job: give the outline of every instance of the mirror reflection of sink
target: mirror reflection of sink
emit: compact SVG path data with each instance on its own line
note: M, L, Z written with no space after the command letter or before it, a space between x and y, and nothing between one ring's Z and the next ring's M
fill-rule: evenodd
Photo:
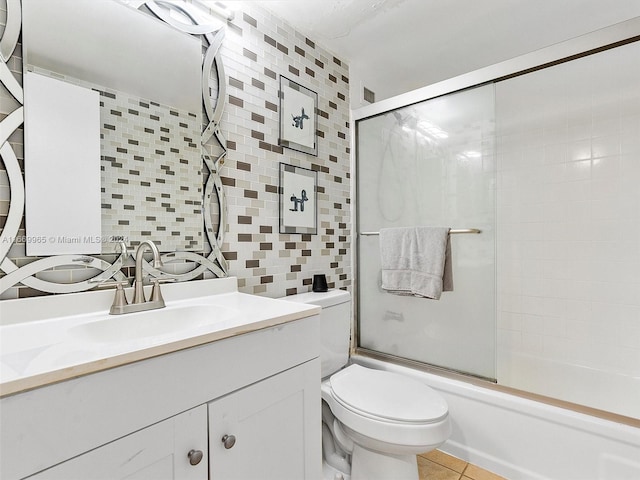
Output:
M78 325L68 330L69 335L80 340L104 343L129 341L180 333L189 331L206 325L222 322L234 317L238 312L234 309L211 305L189 305L180 307L159 309L115 316L111 315L85 324Z

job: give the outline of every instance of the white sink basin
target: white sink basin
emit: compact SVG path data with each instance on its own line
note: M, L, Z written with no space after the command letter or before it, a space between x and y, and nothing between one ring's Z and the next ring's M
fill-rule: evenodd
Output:
M296 320L319 312L319 307L292 303L237 292L237 280L231 277L164 285L163 290L166 308L113 316L107 313L113 300L113 291L95 291L64 295L55 295L3 301L0 322L0 397L143 360Z
M184 305L186 306L173 307L115 316L110 315L94 321L75 326L69 329L68 334L72 337L79 340L104 343L131 341L167 335L178 335L182 332L188 333L200 327L226 321L239 314L235 309L220 306L208 305Z

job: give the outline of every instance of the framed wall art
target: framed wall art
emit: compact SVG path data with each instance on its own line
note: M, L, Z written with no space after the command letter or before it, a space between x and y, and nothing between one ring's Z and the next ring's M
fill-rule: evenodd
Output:
M317 171L280 163L279 177L280 181L279 193L280 211L280 233L289 234L293 233L308 234L317 234Z
M288 148L316 156L318 155L317 132L317 118L316 114L318 102L318 97L317 93L280 75L280 90L279 95L280 103L279 110L280 114L279 145Z

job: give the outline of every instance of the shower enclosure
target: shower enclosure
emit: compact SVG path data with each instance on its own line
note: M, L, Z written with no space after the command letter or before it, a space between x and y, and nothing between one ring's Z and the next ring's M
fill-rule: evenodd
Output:
M640 128L640 41L640 21L634 19L606 32L572 41L534 54L369 106L356 112L357 352L419 365L432 366L487 379L505 387L587 407L595 413L640 419ZM419 225L448 226L454 229L478 229L481 233L451 235L454 289L436 300L387 294L380 287L379 232L380 228Z
M358 174L359 282L360 346L491 379L495 379L495 155L494 86L487 85L405 107L358 122ZM451 234L454 292L444 293L438 302L383 293L380 287L379 237L375 234L381 228L413 225L449 226L455 229L479 229L480 234Z

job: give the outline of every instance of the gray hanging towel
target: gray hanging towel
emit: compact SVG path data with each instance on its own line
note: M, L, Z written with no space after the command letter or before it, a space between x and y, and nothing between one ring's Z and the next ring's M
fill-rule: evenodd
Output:
M380 229L380 245L382 276L382 288L390 293L401 295L412 295L436 300L440 298L442 291L453 291L450 239L449 241L449 227L404 227Z

